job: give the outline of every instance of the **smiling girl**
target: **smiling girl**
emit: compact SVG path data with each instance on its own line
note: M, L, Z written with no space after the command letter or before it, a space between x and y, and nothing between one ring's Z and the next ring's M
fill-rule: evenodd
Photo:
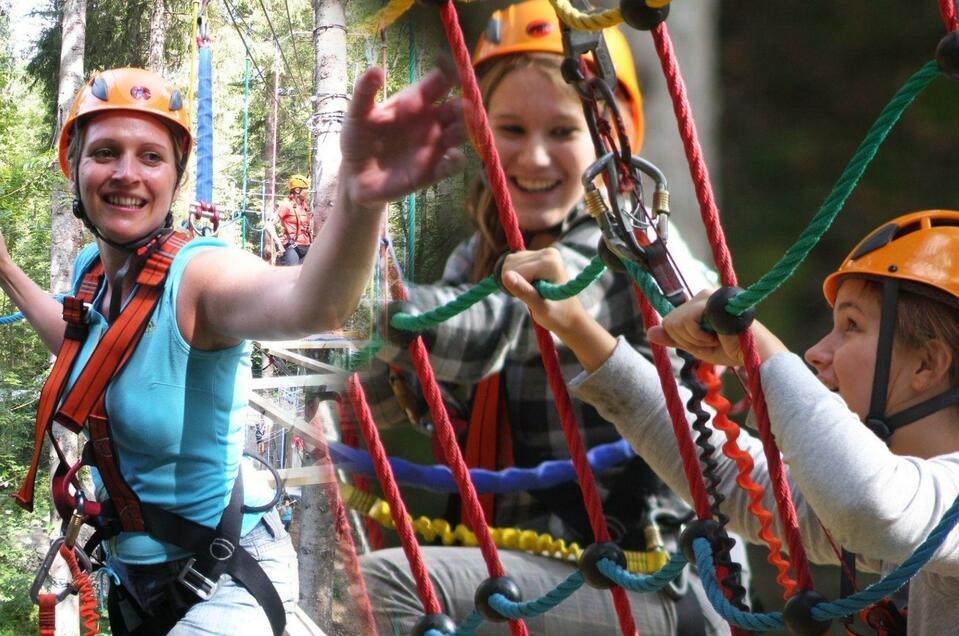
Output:
M548 0L531 0L494 12L473 54L473 63L517 219L527 246L550 247L577 271L584 269L595 254L601 235L598 224L583 210L583 174L596 158L578 93L561 76L563 52L559 21ZM521 301L497 292L439 326L428 336L430 358L438 380L471 391L462 438L467 461L480 468L535 467L548 460L569 459L569 452L528 311ZM507 244L490 189L483 178L473 182L466 208L478 227L475 234L456 248L447 261L442 279L435 284L410 286L409 299L422 311L450 301L490 274ZM646 550L644 531L656 509L682 516L686 509L638 458L597 475L606 514L614 539L627 550ZM579 485L571 482L548 488L483 498L489 525L533 530L585 545L593 540ZM381 633L409 633L423 611L401 549L369 553L362 561ZM635 620L642 634L722 634L727 626L706 605L697 581L686 592L632 595ZM427 547L423 552L446 612L458 621L472 612L474 591L487 576L481 554L477 548ZM526 621L531 634L617 634L620 630L609 592L584 588L552 611ZM631 287L625 275L606 272L580 296L589 314L612 332L623 336L632 348L648 351ZM607 30L604 35L618 79L617 102L637 153L643 138L641 97L628 44L617 30ZM544 593L571 573L575 565L517 551L502 551L501 560L528 600ZM584 403L575 399L572 405L587 448L620 440L613 425ZM365 384L380 423L406 420L385 384L385 369ZM671 235L669 246L695 291L707 286L705 268L692 258L678 234ZM411 362L403 349L388 344L379 355L383 361L409 370ZM564 373L574 374L576 365L572 352L560 345L558 353ZM507 625L484 625L478 633L509 633ZM458 512L455 499L447 513L454 523Z

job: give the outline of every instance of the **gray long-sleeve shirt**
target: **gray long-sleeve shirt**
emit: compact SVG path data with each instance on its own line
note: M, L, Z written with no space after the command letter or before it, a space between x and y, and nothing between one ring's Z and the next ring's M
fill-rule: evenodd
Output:
M795 354L780 354L766 361L760 369L773 432L783 454L804 545L812 562L838 563L820 522L848 549L862 555L856 563L865 571L883 572L906 559L929 534L959 494L959 452L926 459L895 455L872 434L842 400L821 384ZM582 374L572 381L573 395L594 405L604 418L614 423L623 435L671 489L689 501L690 497L658 377L651 363L620 341L612 356L592 374ZM908 634L938 635L959 633L959 531L952 532L932 559L910 582ZM736 465L720 453L720 489L727 497L723 510L731 517L730 527L752 542L759 542L759 522L747 511L748 495L735 485ZM765 458L759 440L743 434L738 442L754 459L753 479L767 489L764 504L769 511L775 510Z

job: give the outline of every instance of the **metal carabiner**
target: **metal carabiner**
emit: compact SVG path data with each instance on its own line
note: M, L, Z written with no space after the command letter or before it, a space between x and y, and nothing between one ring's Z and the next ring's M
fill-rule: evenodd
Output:
M34 581L30 589L30 599L39 606L39 596L44 583L50 575L50 570L54 561L65 543L66 538L62 536L54 540L48 552L37 571ZM89 558L81 548L74 545L73 549L82 571L92 572L92 564ZM56 594L56 603L61 601L68 595L79 591L72 582Z

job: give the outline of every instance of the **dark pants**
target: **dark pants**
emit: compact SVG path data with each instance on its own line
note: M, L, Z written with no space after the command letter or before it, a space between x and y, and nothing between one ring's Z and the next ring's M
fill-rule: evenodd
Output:
M291 244L287 246L284 252L281 256L277 264L283 266L297 265L302 263L306 256L310 246L308 245Z

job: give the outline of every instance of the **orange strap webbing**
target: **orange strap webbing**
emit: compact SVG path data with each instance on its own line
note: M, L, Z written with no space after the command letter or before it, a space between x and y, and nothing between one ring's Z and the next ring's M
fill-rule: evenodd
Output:
M513 465L513 455L511 433L505 396L501 386L501 374L497 373L480 381L475 388L464 457L468 467L496 470ZM479 495L480 502L488 524L493 524L494 494Z
M55 415L51 416L69 374L69 367L57 376L58 386L48 391L48 386L54 378L53 372L41 392L41 402L36 423L34 456L26 480L16 496L18 504L32 510L34 486L43 434L50 430L53 421L76 431L80 430L97 405L102 401L109 383L138 344L162 291L168 269L179 249L190 239L177 231L160 239L160 244L153 248L136 279L137 287L132 299L106 331ZM65 363L72 366L83 340L82 336L78 342L66 337L57 359L57 365L66 352L71 359ZM111 483L103 481L112 497ZM44 404L45 392L49 403ZM65 352L68 343L74 344ZM68 306L65 301L65 317ZM93 450L99 450L100 442ZM97 465L102 472L104 467Z

